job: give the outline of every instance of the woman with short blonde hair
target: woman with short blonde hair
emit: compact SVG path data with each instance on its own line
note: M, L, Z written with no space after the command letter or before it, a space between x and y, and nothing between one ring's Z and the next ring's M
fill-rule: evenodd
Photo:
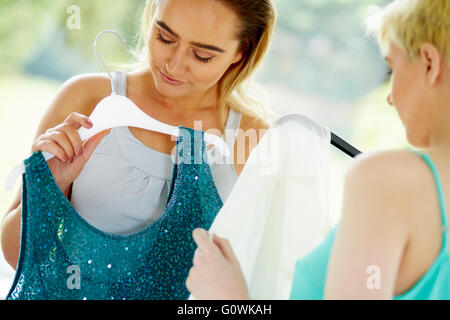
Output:
M445 204L450 202L450 0L396 0L382 10L374 13L368 21L368 30L378 38L387 63L392 70L391 90L387 101L396 108L406 130L409 143L423 151L387 151L359 156L346 175L341 222L330 233L325 240L306 256L297 262L290 299L450 299L450 264L449 213ZM211 242L205 232L199 229L194 231L194 237L198 246L195 256L194 265L187 280L188 289L199 299L213 299L218 297L228 299L248 299L249 295L239 264L227 240L217 237Z

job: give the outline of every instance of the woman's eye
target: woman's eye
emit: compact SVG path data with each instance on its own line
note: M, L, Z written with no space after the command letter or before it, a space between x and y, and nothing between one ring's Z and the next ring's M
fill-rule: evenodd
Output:
M164 43L169 44L173 42L171 41L167 40L163 38L161 32L159 32L158 36L157 34L157 39L158 39Z
M174 42L175 41L172 41L164 39L161 32L160 31L157 35L157 39L161 41L166 44L170 44ZM202 62L204 63L208 63L214 57L204 58L199 56L195 53L194 53L197 59Z
M199 56L195 53L196 58L200 61L204 63L208 63L213 57L205 58L203 58Z

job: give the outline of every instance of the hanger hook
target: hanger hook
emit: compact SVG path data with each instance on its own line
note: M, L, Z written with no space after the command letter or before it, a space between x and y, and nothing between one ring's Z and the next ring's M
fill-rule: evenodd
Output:
M115 35L117 37L125 44L126 42L118 33L112 30L104 30L98 34L94 42L94 51L97 58L107 73L110 79L112 79L112 75L111 74L105 65L98 53L97 47L97 43L101 36L106 33L111 33Z

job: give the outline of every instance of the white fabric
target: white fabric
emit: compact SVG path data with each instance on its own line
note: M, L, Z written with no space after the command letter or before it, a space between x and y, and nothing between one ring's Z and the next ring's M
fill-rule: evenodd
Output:
M267 132L252 152L234 188L218 214L209 231L229 240L242 268L252 299L289 299L296 261L306 255L323 239L331 224L328 201L328 178L330 139L330 130L304 116L294 114L281 117ZM196 299L191 295L190 299Z

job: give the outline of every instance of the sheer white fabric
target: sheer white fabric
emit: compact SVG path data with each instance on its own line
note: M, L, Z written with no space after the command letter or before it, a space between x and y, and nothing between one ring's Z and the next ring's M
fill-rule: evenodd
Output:
M328 195L329 179L328 171L329 167L330 135L329 129L302 115L293 114L281 117L266 133L258 145L253 150L236 184L210 229L214 233L229 240L242 268L252 299L289 299L296 262L312 250L323 239L330 228L329 203ZM196 298L191 295L190 299Z

